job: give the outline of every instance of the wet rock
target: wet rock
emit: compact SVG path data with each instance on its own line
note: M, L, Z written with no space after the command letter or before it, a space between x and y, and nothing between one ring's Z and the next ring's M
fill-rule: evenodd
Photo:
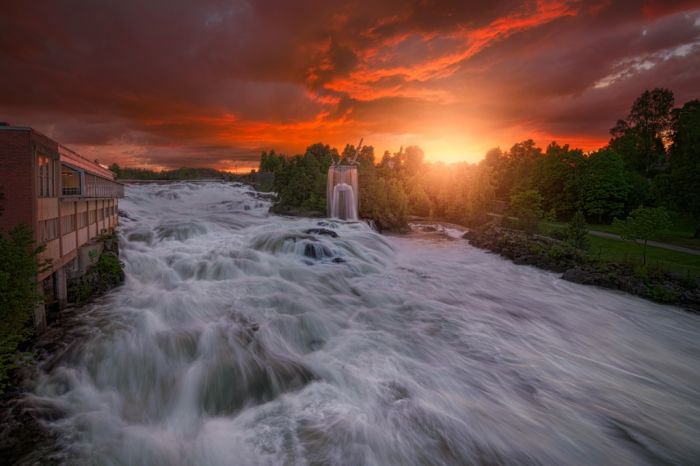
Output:
M409 392L407 388L397 382L392 381L385 384L385 388L387 389L388 394L391 401L397 401L409 398Z
M128 215L125 211L121 210L118 210L118 217L121 218L128 220L135 221L136 219Z
M304 256L309 258L316 259L321 259L325 257L331 257L332 253L327 247L321 244L313 243L308 243L304 245Z
M153 238L153 234L149 231L147 232L137 232L131 233L127 236L127 240L131 242L142 242L150 244Z
M333 238L338 238L339 236L335 231L325 228L311 228L303 231L305 232L303 233L309 234L313 234L329 236Z
M576 283L585 284L589 284L593 282L592 277L582 269L577 267L575 267L565 271L562 276L562 279L572 282Z
M200 403L203 410L210 415L232 415L247 406L265 403L274 399L285 392L298 390L317 378L311 370L301 363L268 353L257 341L256 344L247 346L235 352L236 358L222 359L219 363L211 364L205 369L200 396Z
M199 236L208 232L204 226L191 222L186 222L184 223L174 223L159 225L156 229L158 238L162 240L173 240L184 241L195 236Z
M45 427L39 420L38 413L22 398L18 398L0 402L0 463L5 464L29 465L30 464L55 465L60 463L56 456L59 451L56 436Z

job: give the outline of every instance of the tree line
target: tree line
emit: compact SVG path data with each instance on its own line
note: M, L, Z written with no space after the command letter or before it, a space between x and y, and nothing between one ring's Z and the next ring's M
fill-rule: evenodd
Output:
M190 180L214 178L219 178L226 179L231 176L229 173L210 168L196 168L186 167L170 170L153 170L138 168L120 167L118 164L114 163L108 167L116 175L117 179L153 181L160 180Z
M371 146L363 147L359 156L360 216L376 221L381 228L399 230L405 227L410 216L432 217L473 225L487 222L489 212L499 205L509 205L511 213L526 206L536 217L570 221L579 210L589 223L609 223L618 218L623 218L639 207L662 207L683 213L694 220L696 226L695 237L700 236L700 100L694 100L674 109L674 94L668 89L658 88L646 91L635 100L627 116L613 126L609 143L600 149L590 152L553 142L543 149L531 139L514 144L509 150L491 149L479 163L427 163L419 146L411 146L394 153L386 151L378 160ZM259 171L274 173L273 189L278 192L280 205L318 211L325 211L325 185L327 171L334 157L348 158L356 149L348 144L340 154L335 148L319 143L309 147L304 154L289 157L272 151L262 153Z

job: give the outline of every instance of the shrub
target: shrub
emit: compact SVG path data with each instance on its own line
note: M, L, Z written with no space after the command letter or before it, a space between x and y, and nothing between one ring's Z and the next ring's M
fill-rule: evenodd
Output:
M566 241L574 247L576 248L585 250L589 248L590 244L588 238L588 231L585 217L581 211L577 211L568 226L566 233Z
M33 334L32 317L34 306L42 300L41 294L37 291L36 276L40 269L37 258L42 249L35 247L31 230L27 226L20 225L7 235L0 233L0 393L4 392L7 386L11 370L15 368L18 357L17 351L21 344Z
M635 277L645 281L649 279L649 272L646 266L640 265L634 266L633 273Z
M650 291L650 295L652 299L661 302L668 303L672 303L676 302L677 298L676 293L672 290L661 285L655 285Z
M97 264L97 268L101 283L110 286L120 283L124 280L124 274L121 262L120 262L118 257L114 253L108 252L104 252L100 257Z

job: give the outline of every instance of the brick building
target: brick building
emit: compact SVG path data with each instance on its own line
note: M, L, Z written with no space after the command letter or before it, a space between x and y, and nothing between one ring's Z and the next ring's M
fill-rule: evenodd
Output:
M115 176L111 171L81 156L29 127L17 127L0 123L0 190L4 197L2 204L4 211L0 218L0 230L7 232L19 224L26 224L32 229L37 243L46 246L41 258L51 260L51 266L36 278L46 292L48 301L56 300L59 305L66 299L66 277L84 272L95 260L102 248L94 239L105 233L110 233L117 225L118 198L123 197L124 186L114 180ZM35 323L41 328L45 323L45 312L39 308L35 314Z

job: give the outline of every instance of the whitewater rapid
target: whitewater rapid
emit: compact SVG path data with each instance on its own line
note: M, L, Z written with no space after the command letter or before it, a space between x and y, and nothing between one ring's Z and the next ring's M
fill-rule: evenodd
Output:
M121 256L126 268L126 283L85 310L83 322L91 334L59 358L45 364L33 397L35 403L61 413L46 421L59 438L66 465L308 465L609 464L700 464L700 318L672 307L654 304L625 294L564 282L551 273L516 265L470 246L453 231L419 232L400 237L378 235L364 224L285 218L268 214L269 202L244 185L216 183L129 186L120 207Z

